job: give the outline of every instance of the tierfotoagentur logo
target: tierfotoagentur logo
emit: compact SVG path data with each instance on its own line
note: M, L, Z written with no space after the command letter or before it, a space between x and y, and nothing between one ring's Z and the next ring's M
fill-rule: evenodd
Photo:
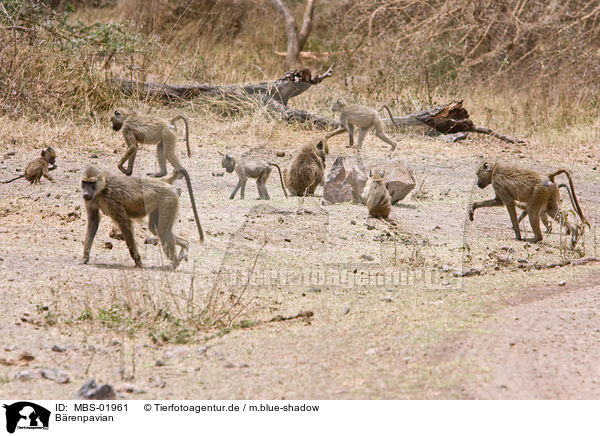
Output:
M51 412L43 407L31 402L22 401L8 405L4 404L3 406L6 410L6 429L8 433L14 433L16 429L25 429L29 430L36 429L42 429L47 430L49 425L50 416Z

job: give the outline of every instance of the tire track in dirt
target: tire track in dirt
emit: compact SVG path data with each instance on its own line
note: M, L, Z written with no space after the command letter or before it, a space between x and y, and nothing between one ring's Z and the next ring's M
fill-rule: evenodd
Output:
M595 273L583 283L566 288L550 287L536 293L541 298L534 301L527 297L518 304L498 312L494 320L484 323L481 327L481 333L472 333L462 340L454 357L462 362L461 366L476 375L463 382L462 390L464 397L477 399L600 399L600 274Z

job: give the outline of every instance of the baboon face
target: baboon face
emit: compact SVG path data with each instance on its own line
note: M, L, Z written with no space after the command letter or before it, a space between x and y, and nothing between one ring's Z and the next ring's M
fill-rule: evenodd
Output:
M118 131L122 128L123 124L123 115L119 110L115 110L111 119L113 130Z
M223 156L222 161L222 167L224 167L228 173L232 173L234 171L235 167L235 161L234 157L227 154Z
M338 99L331 107L331 111L334 112L341 111L346 105L346 103L344 99Z
M381 170L375 169L377 170L370 170L370 174L369 174L372 179L379 180L383 180L385 176L385 170Z
M99 170L94 167L89 166L85 169L82 175L81 183L81 187L83 192L83 197L85 201L90 201L94 199L98 193L103 191L105 186L104 179L102 175Z
M49 164L54 165L55 163L56 156L56 152L50 147L46 148L48 149L42 151L42 158L48 162Z
M323 163L325 166L326 156L329 152L328 145L326 141L327 140L319 140L315 145L317 152Z
M492 172L493 174L492 167L486 162L482 163L477 172L477 183L478 187L483 189L489 185L492 181Z

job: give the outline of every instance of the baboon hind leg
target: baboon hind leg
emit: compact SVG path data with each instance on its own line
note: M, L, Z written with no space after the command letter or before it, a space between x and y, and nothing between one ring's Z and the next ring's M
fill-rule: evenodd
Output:
M172 166L176 169L180 169L184 168L177 156L175 149L176 145L176 138L173 134L163 138L164 146L164 154L166 158ZM182 178L184 174L180 174L177 178ZM165 165L165 175L166 173L166 163Z
M179 262L176 255L176 238L172 230L175 221L177 209L177 196L172 199L168 198L160 201L158 208L158 221L156 228L161 244L163 250L166 256L172 263L174 269L178 266Z
M375 133L377 137L378 137L385 142L392 146L391 151L395 150L397 146L396 142L395 142L386 135L384 131L384 126L382 122L379 122L375 124Z
M154 177L164 177L167 173L166 161L164 149L164 144L162 140L156 145L156 157L159 167L159 171L155 173L147 173L147 175Z

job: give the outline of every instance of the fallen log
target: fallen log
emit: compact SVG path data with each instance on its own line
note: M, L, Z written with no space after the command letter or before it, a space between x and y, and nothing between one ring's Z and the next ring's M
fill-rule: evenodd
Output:
M157 97L169 102L201 96L218 97L228 100L238 101L242 99L257 99L272 112L288 122L309 123L324 129L341 127L337 120L310 112L288 107L289 100L331 76L334 64L324 74L312 76L311 71L307 69L290 71L274 81L253 84L215 85L205 84L175 85L153 82L146 82L116 77L112 78L112 84L128 94L138 94ZM469 132L491 135L496 138L509 143L525 143L519 139L500 134L486 127L476 125L469 118L468 112L462 105L462 100L399 117L394 117L393 120L398 127L428 126L425 135L436 136L448 142L456 142L467 138ZM390 118L383 118L384 123L390 128L397 128Z

